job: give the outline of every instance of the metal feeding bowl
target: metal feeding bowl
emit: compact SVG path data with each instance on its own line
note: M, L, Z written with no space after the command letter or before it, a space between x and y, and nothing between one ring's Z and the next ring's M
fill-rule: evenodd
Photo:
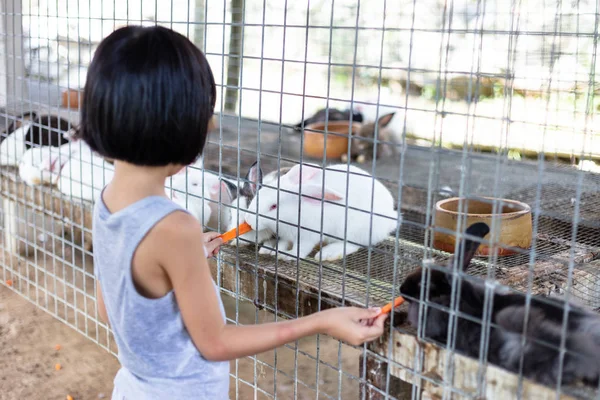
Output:
M454 197L437 202L435 210L435 224L434 241L433 245L436 249L452 253L454 252L456 239L455 235L458 219L466 217L466 225L463 225L463 230L472 224L478 222L485 222L492 230L493 226L500 231L496 234L497 244L496 248L498 256L504 256L516 254L515 248L526 249L530 248L532 240L532 228L531 207L527 204L517 201L506 199L497 199L489 197L484 197L473 199ZM476 254L484 256L490 255L493 249L486 245L481 244ZM489 240L492 233L491 231L484 239ZM462 203L462 212L459 213L459 203ZM446 231L438 231L441 227ZM493 209L496 202L496 210Z

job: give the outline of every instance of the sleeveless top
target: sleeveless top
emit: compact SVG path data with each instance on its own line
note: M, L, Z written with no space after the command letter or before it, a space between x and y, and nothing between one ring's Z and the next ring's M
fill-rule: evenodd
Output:
M94 272L100 284L109 320L118 350L118 357L121 367L114 380L115 390L113 397L118 393L118 400L191 399L227 399L229 387L229 362L215 362L204 359L193 343L185 327L173 291L160 298L150 299L139 294L134 285L131 273L131 267L133 256L139 244L151 229L166 216L176 211L187 211L169 200L158 196L147 197L113 214L107 208L101 195L95 203L92 228L94 263ZM219 295L220 312L225 317L223 306ZM217 286L212 282L218 294Z

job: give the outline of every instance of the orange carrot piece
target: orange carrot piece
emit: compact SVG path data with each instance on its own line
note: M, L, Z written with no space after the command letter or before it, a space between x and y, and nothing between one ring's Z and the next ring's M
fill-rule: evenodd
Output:
M394 301L387 304L381 308L380 316L381 315L386 314L392 311L392 309L399 306L404 302L403 298L399 296Z
M10 279L6 280L5 282L7 286L11 286L13 285L13 281Z
M72 396L71 395L67 395L66 398L66 400L74 400Z
M61 370L62 367L60 363L56 363L58 364L55 364L55 370L57 371Z
M236 238L238 235L237 231L239 230L239 235L242 235L251 231L252 229L250 225L245 222L244 222L237 227L220 235L224 243L225 243Z
M58 351L61 349L61 345L60 344L56 344L55 346L55 350Z

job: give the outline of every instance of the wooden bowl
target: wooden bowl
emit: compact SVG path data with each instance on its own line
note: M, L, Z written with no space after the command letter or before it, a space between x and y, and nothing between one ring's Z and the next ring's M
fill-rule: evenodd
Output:
M61 106L65 108L70 108L75 109L79 108L80 99L82 95L82 92L77 90L71 89L62 92L62 102Z
M304 141L303 150L305 155L315 158L322 158L326 142L326 158L330 159L335 158L339 159L344 154L348 154L348 141L349 121L328 121L327 126L322 122L310 124L305 127L304 136ZM352 123L352 134L357 133L361 126L361 123ZM326 139L324 132L327 128L327 134Z
M503 202L500 213L492 214L494 198L485 197L478 199L463 199L462 209L468 211L466 219L466 226L463 225L464 229L476 222L485 222L492 230L492 219L500 231L496 236L498 242L496 247L498 256L511 255L517 253L513 248L529 249L531 245L532 239L532 222L530 206L521 202L505 199L495 199ZM459 198L455 197L439 201L436 205L435 212L435 228L442 228L456 232L456 226L459 218L464 218L465 212L458 213L459 203ZM456 239L453 233L440 232L435 229L433 246L437 249L452 253L454 252ZM486 256L494 250L488 246L481 244L476 254ZM490 240L491 231L484 239Z

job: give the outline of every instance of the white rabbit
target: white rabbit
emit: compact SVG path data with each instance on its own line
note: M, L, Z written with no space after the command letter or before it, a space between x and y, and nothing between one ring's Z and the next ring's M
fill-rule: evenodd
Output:
M362 169L344 164L330 166L324 170L315 165L299 164L290 169L281 179L279 191L264 186L252 201L249 207L250 212L246 214L245 221L255 230L269 229L279 235L279 249L285 250L291 243L290 256L279 253L280 259L294 259L296 255L301 258L308 256L317 244L321 243L321 211L323 206L323 245L319 254L323 260L336 260L359 250L361 246L371 246L385 240L401 221L401 217L394 207L394 201L391 193L384 185ZM252 212L259 213L258 224L256 217ZM303 196L299 200L300 187ZM302 226L299 233L297 225ZM323 186L323 174L326 180Z
M230 190L226 181L221 181L217 175L208 171L195 168L184 168L165 183L167 194L170 190L172 200L176 203L187 209L193 215L204 225L215 229L219 229L219 215L221 219L221 226L225 227L229 224L230 212L222 205L231 203ZM191 166L197 166L202 161L198 161Z
M285 174L290 170L290 167L285 167L271 172L263 177L263 172L258 166L258 162L255 162L249 169L245 177L245 181L241 188L237 189L231 196L233 198L232 203L230 223L227 230L231 230L244 221L250 205L256 194L259 187L264 184L273 187L277 187L278 176ZM269 247L274 248L276 244L276 240L269 240L274 238L274 232L269 229L265 229L260 231L252 231L240 236L239 245L248 245L254 243L263 243L264 245L259 251L260 254L271 254L272 252ZM239 198L239 209L237 204L236 198ZM237 241L231 241L230 244L235 245Z
M46 184L50 184L54 185L58 184L61 168L71 156L73 149L79 147L74 145L70 149L68 145L59 148L51 146L32 147L24 153L19 163L19 176L25 183L31 186ZM51 157L53 161L49 161Z
M108 162L102 157L96 154L82 140L77 140L60 147L62 153L70 150L70 157L65 160L61 159L59 160L56 154L50 157L48 163L42 165L43 168L52 169L51 164L60 165L58 181L57 186L62 193L68 196L93 202L97 199L105 185L111 181L114 174L114 166Z
M46 183L53 184L55 179L55 174L51 171L42 170L41 166L46 156L50 156L52 149L49 145L42 147L35 147L31 148L24 153L19 163L19 176L25 183L31 186L40 185Z

